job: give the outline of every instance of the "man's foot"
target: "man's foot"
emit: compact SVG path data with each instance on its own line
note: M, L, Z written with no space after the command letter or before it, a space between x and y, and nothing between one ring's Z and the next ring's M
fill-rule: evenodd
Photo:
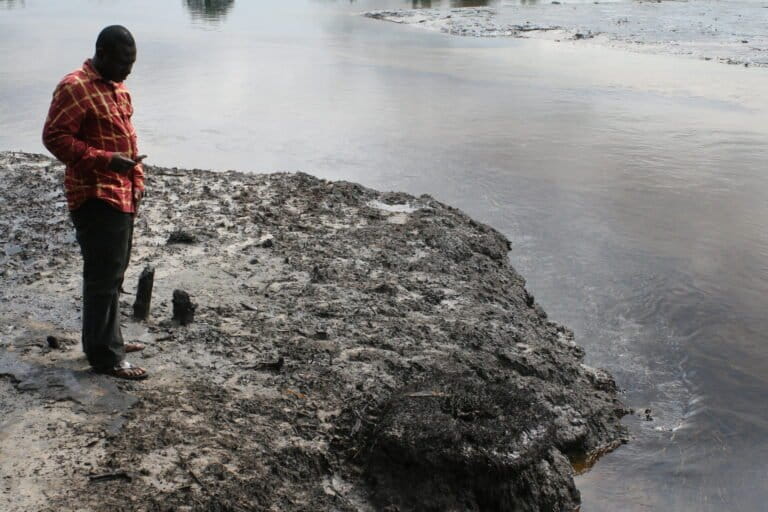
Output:
M129 343L125 343L124 345L124 349L125 353L128 353L141 351L145 349L145 345L141 343L137 342L131 342Z
M148 372L144 369L133 365L127 361L123 361L118 365L111 368L95 370L98 373L118 378L130 380L141 380L148 377Z

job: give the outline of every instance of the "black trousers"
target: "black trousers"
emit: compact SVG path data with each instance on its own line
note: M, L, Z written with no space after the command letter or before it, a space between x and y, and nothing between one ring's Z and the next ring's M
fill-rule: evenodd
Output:
M97 199L90 199L71 214L84 262L83 273L82 346L91 366L97 370L107 369L121 363L125 357L124 344L120 327L119 295L125 272L128 265L132 245L133 229L133 215L115 209L105 202Z

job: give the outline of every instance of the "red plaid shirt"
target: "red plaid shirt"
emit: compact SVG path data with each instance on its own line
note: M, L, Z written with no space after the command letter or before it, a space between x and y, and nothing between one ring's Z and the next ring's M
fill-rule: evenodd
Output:
M102 78L89 59L77 70L65 76L55 90L43 133L43 142L50 152L67 165L64 183L69 210L77 210L87 199L96 198L103 200L122 212L133 213L137 210L133 197L133 189L144 190L144 169L140 164L124 175L108 170L108 165L114 153L121 153L130 158L136 158L138 154L136 133L131 121L133 110L130 94L123 84L109 81Z

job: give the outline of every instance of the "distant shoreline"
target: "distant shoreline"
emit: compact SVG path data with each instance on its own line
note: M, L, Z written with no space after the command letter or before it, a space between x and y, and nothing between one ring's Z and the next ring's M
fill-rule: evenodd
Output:
M615 12L593 14L594 19L583 19L585 10L602 8L601 2L587 3L569 3L556 0L535 6L506 6L503 10L490 7L403 9L379 10L362 13L364 17L417 27L421 29L466 37L510 38L550 40L560 43L588 43L621 48L631 52L685 56L745 67L768 67L768 35L756 33L752 38L740 32L726 37L721 35L716 27L698 27L695 19L688 21L679 20L675 28L654 30L645 19L646 15L660 22L667 13L650 11L657 2L608 3ZM696 4L695 14L700 15L710 7ZM580 9L572 12L582 14L576 20L570 19L568 9ZM675 11L672 15L684 18L684 13ZM608 16L609 22L599 19ZM710 35L709 30L718 36Z

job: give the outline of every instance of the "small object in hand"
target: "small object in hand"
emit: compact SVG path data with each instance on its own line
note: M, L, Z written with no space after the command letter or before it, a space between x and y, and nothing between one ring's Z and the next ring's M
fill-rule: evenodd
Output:
M173 291L173 297L172 301L173 305L173 321L177 322L181 325L188 325L194 321L194 316L197 305L192 302L188 293L179 289Z
M48 346L52 349L57 349L61 348L61 344L59 340L55 336L49 335L46 339Z
M146 157L146 155L139 155L134 160L121 153L114 153L109 161L108 168L113 171L122 174L128 173Z

